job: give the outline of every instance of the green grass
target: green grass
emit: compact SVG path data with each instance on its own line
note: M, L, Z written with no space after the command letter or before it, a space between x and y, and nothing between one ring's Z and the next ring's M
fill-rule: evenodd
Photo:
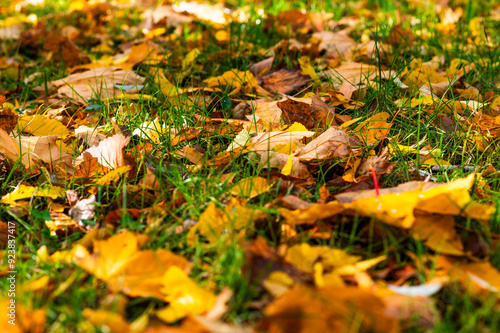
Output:
M246 6L250 17L247 23L232 22L229 27L230 42L218 45L207 22L197 22L186 29L175 44L163 43L163 47L172 53L167 64L157 66L139 65L134 69L148 78L148 84L142 92L156 97L156 101L142 99L133 102L141 111L133 114L129 101L94 101L100 108L95 113L105 134L114 133L112 122L131 133L145 121L157 118L176 131L195 125L194 115L209 116L213 110L206 104L188 106L171 104L154 83L155 71L162 71L170 81L181 87L200 87L203 80L231 69L247 70L252 63L264 59L261 51L273 46L286 36L285 30L278 28L272 19L268 21L257 12L265 3L269 14L276 15L288 8L332 12L337 20L344 15L373 13L373 17L365 17L350 33L358 41L367 29L379 44L387 42L393 27L400 19L394 14L396 9L421 20L412 26L409 20L401 23L403 28L421 32L426 28L429 37L416 39L411 47L402 45L389 57L377 57L369 61L381 70L390 69L399 75L417 58L425 62L442 55L445 63L439 69L447 69L452 59L459 58L476 64L476 69L466 74L462 81L478 88L482 97L488 90L499 96L499 48L466 42L470 35L467 24L475 17L488 13L494 5L494 1L452 1L464 9L464 16L452 34L444 34L435 28L439 19L433 11L395 2L367 1L367 12L360 13L354 1L344 5L325 1L294 2L291 8L287 1L266 1L249 5L244 1L227 1L234 7ZM232 185L220 178L226 173L236 173L235 181L252 176L270 177L269 169L260 169L251 154L240 155L224 167L207 167L195 172L188 171L186 160L172 154L178 147L199 145L211 159L227 147L237 133L197 137L174 148L170 144L171 134L162 133L160 143L154 146L150 156L141 160L137 168L143 173L148 168L155 173L161 184L161 191L156 193L126 192L127 185L138 184L140 177L120 180L116 185L98 187L96 215L91 224L98 223L108 212L122 208L144 209L166 203L170 207L134 220L126 214L115 226L115 232L125 229L150 235L146 249L165 248L188 259L193 265L191 277L200 285L213 287L216 293L227 287L234 291L224 320L231 323L257 325L263 317L262 309L253 305L268 295L260 286L249 279L243 242L234 235L224 235L213 248L205 248L200 244L194 248L187 246L187 232L176 232L186 221L197 220L212 201L222 208L230 198ZM20 302L33 308L47 307L47 332L78 332L87 330L82 311L85 307L118 309L123 295L111 295L105 283L75 266L37 263L36 251L45 244L51 253L59 250L69 250L85 233L62 234L52 237L44 222L50 216L48 199L35 197L30 202L28 214L18 218L5 204L0 205L0 221L18 221L17 254L18 283L24 283L45 276L50 277L51 287L37 292L26 292ZM368 88L363 99L365 106L354 110L341 110L342 114L368 119L371 105L390 114L393 125L382 147L393 141L419 149L428 145L441 151L439 158L454 164L482 168L490 164L498 168L499 138L492 140L486 152L481 152L467 141L468 128L446 132L436 125L436 111L428 113L420 107L397 107L395 100L419 96L400 88L392 80L378 80L374 86ZM330 239L314 239L299 231L309 232L311 225L299 226L297 241L340 248L365 258L387 255L398 269L414 263L408 252L423 258L434 253L421 243L399 229L382 223L373 218L344 216L335 218ZM496 294L481 298L465 292L460 285L450 284L434 296L441 318L433 329L437 332L473 332L488 329L493 332L499 329L500 321ZM24 65L21 80L1 76L2 88L9 91L9 102L18 102L20 106L16 111L33 110L40 105L31 89L68 75L65 64L54 62L46 63L40 50L34 53L3 40L0 57L18 57ZM500 177L497 173L486 180L485 196L472 193L477 200L495 204L498 212L487 230L480 222L456 218L464 245L481 239L492 252L485 255L496 268L500 268L500 248L495 238L500 229ZM266 216L254 230L246 230L243 241L253 240L260 234L274 246L281 244L280 228L284 222L275 206L270 205L278 196L279 188L277 184L272 190L248 201L247 205L265 212ZM391 158L395 170L380 180L384 188L423 178L417 171L423 166L418 156L396 152ZM123 41L133 41L141 36L140 31L130 30L128 35L121 30L122 25L139 25L139 9L119 9L106 31L115 47ZM48 1L44 6L26 6L26 13L35 13L49 28L58 29L83 17L83 13L63 14L61 21L44 20L45 15L65 12L69 3ZM31 177L14 164L9 173L0 173L0 195L6 195L22 182L43 188L51 182L42 176ZM148 311L160 308L166 304L151 298L128 299L124 312L131 323ZM293 187L305 201L316 202L320 197L319 190L340 167L340 161L327 170L321 169L316 176L316 184L303 193ZM211 94L222 101L217 108L228 119L237 103L229 95L231 88ZM500 40L499 21L486 20L479 40L487 36L496 47ZM437 182L446 182L466 176L471 172L458 168L431 174ZM200 47L201 53L192 68L181 74L182 58L194 47ZM297 66L300 55L291 53L276 59L273 68ZM77 181L68 181L62 186L77 192L81 198L88 197L88 186ZM197 33L210 37L207 45L198 46L190 38ZM426 282L425 272L419 272L408 281ZM305 43L310 35L287 31L300 41ZM425 332L416 322L407 332ZM135 137L129 147L149 141ZM43 73L32 81L23 82L32 73ZM90 55L91 43L78 45ZM184 201L176 204L173 197L178 192ZM8 289L5 279L0 279L0 290ZM58 287L68 282L64 291L54 294ZM85 148L75 146L75 158ZM454 89L448 99L459 100ZM370 148L363 147L362 156L368 156ZM388 267L385 261L376 268L382 270ZM318 87L317 85L301 92L299 96ZM43 104L41 110L47 111L51 106ZM0 21L8 16L0 11ZM89 24L82 19L81 28ZM91 54L96 61L101 55ZM73 113L77 106L69 106ZM456 119L458 127L464 123Z

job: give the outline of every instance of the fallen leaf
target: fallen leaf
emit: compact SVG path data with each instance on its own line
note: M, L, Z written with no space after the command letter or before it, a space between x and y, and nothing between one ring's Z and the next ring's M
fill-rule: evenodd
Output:
M332 127L313 140L304 147L297 150L294 155L296 157L302 162L309 162L317 160L322 160L334 158L346 158L350 153L349 138L347 134Z
M361 258L358 256L353 256L340 249L337 249L326 246L311 246L306 243L301 243L303 244L293 246L289 248L286 254L285 260L293 265L303 272L310 273L314 273L314 264L317 262L321 262L325 270L330 271L334 268L351 264L358 262Z
M370 292L356 288L348 287L328 287L313 289L301 286L297 286L287 291L265 308L264 329L273 332L339 332L350 329L355 323L361 332L399 332L398 321L384 314L384 303Z
M83 315L89 322L98 327L105 327L112 332L130 332L130 324L119 314L115 313L105 310L95 310L87 308L82 311Z
M59 61L62 59L67 67L73 67L77 65L89 63L90 61L89 57L81 50L66 36L51 36L46 39L44 45L44 49L49 50L52 52L54 60Z
M232 199L228 205L224 209L218 208L214 202L211 202L202 214L199 220L194 226L190 228L187 237L187 241L190 246L200 243L210 246L217 244L221 239L220 237L225 233L229 232L230 233L237 230L251 227L256 219L258 219L260 214L255 210L241 205L236 199Z
M2 109L2 106L3 102L1 98L0 96L0 129L4 130L8 135L16 126L19 116L19 115L13 112L9 109Z
M82 73L72 74L62 79L51 82L57 89L58 95L69 98L78 103L86 103L92 98L100 100L120 95L123 92L118 88L114 84L127 85L137 87L142 86L144 79L133 72L129 70L123 70L119 67L113 67L109 68L103 67L91 69Z
M54 199L61 198L65 198L65 193L64 189L56 186L41 188L43 187L38 187L28 186L20 184L15 190L7 194L2 197L2 202L6 204L14 204L16 200L26 199L30 199L33 197L46 197Z
M261 194L268 192L272 186L272 184L268 184L268 180L264 178L260 177L249 177L243 179L237 183L235 185L232 189L231 192L233 195L246 198L252 198Z
M102 166L107 168L114 169L124 166L126 163L124 155L124 150L128 143L130 139L121 134L117 134L104 140L100 142L98 146L92 147L84 151L79 158L82 159L84 154L89 154L94 157L98 159L98 163Z
M172 323L188 315L199 315L207 312L212 308L215 303L216 298L212 293L201 288L189 278L185 271L176 266L172 266L167 271L163 277L163 287L162 291L166 296L166 300L170 304L165 308L159 310L155 313L160 319L168 323Z
M256 79L253 74L249 71L244 72L234 69L224 73L220 76L210 78L204 81L208 87L215 87L223 85L229 85L236 88L241 87L245 84L251 88L255 87L258 83Z
M270 73L262 77L262 86L271 92L277 92L281 94L287 94L295 90L300 88L309 82L310 78L304 75L302 75L300 69L280 69L280 70Z

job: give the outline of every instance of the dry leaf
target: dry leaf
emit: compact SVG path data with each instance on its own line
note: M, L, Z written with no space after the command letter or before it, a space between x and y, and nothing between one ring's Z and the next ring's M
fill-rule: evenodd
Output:
M349 156L350 152L349 138L347 134L341 131L339 131L331 127L317 138L313 140L304 147L297 150L294 154L301 162L309 162L318 160L322 160L334 158L345 158Z
M121 89L117 88L115 84L139 87L143 84L144 79L133 72L129 70L123 70L119 67L113 67L109 68L103 67L91 69L82 73L72 74L62 79L51 82L57 89L58 95L69 98L78 103L86 103L92 98L100 100L117 96L122 93Z
M347 330L355 323L361 332L399 332L399 326L397 320L391 318L384 313L384 303L370 292L350 287L328 287L313 289L301 286L297 286L287 291L265 308L264 330L275 332L341 332Z
M95 195L91 195L89 198L80 200L76 203L74 207L69 210L69 214L74 220L83 225L81 221L84 220L92 220L95 214L96 205L96 199Z
M82 159L84 154L89 154L94 157L98 159L99 164L104 167L111 169L115 169L124 166L126 163L124 150L128 143L130 139L121 134L117 134L104 140L100 142L98 146L89 148L83 152L79 159Z

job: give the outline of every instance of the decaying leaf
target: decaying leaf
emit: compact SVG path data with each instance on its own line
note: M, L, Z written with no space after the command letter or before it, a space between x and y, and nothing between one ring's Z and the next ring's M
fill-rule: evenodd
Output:
M83 152L85 154L89 154L97 159L100 166L108 168L112 170L125 165L126 161L124 155L125 155L124 150L128 143L130 138L125 137L121 134L117 134L104 140L100 142L98 146L92 147ZM79 157L82 158L83 154Z
M80 223L82 219L85 220L90 220L94 217L96 206L96 199L95 195L91 195L89 198L80 200L76 203L74 207L69 210L69 215L76 221Z
M334 158L346 158L350 153L349 138L347 134L332 127L313 140L304 147L297 150L294 155L296 157L302 162L309 162L318 160L322 160Z
M51 82L57 89L58 95L70 98L76 102L85 103L92 98L101 99L111 98L122 93L121 89L117 88L115 84L137 87L141 86L145 80L130 70L123 70L119 67L112 67L110 68L103 67L88 70L82 73L72 74L62 79Z

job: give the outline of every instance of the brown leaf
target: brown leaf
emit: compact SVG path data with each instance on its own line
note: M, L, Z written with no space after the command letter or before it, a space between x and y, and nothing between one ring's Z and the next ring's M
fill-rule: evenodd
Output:
M303 200L298 197L294 195L288 195L279 199L279 203L285 207L285 208L293 210L300 209L305 209L309 208L314 205L313 204Z
M6 247L6 246L8 242L9 234L10 236L9 230L14 230L16 229L10 229L8 228L8 224L6 222L0 221L0 245ZM12 236L15 236L15 234L12 234Z
M338 125L335 120L335 108L328 105L320 98L318 94L317 94L312 97L311 111L310 111L318 121L318 123L321 127L325 129L331 126L336 126Z
M90 147L96 146L102 141L107 138L106 137L106 136L98 131L96 128L87 127L82 125L75 129L75 136L79 141L80 144L85 143Z
M379 68L376 66L361 63L353 62L345 62L339 67L325 71L322 75L327 76L332 80L332 84L334 89L339 90L343 83L349 84L353 85L356 89L359 84L365 84L370 80L381 74L383 78L389 77L391 71L383 71L379 74Z
M249 69L254 75L256 78L261 77L269 71L272 67L274 61L274 57L270 57L268 58L253 64Z
M204 158L204 154L203 154L199 151L197 149L186 146L181 149L177 150L177 153L183 157L187 158L191 163L196 164L200 163Z
M416 38L411 31L402 28L401 24L400 24L393 26L390 32L388 39L388 43L395 47L401 47L401 44L402 45L407 47L413 45L413 43L416 39Z
M370 168L374 168L376 175L386 174L390 174L394 168L394 164L392 164L387 161L390 157L388 153L388 149L386 146L380 154L381 155L372 156L368 158L363 160L358 168L357 174L361 176L370 174Z
M93 178L101 176L107 173L109 169L99 164L99 160L97 157L93 157L90 153L84 151L78 159L79 161L75 167L75 171L74 176L76 178Z
M139 219L143 212L142 210L134 208L127 208L126 210L122 209L117 209L109 212L104 218L104 222L107 223L116 223L122 220L122 217L126 214L127 214L135 220Z
M319 50L326 50L326 57L331 60L341 58L345 60L351 60L352 54L352 50L356 47L356 43L353 39L348 36L348 31L341 31L336 33L329 31L320 31L322 32L317 32L312 35L312 38L320 41Z
M276 168L280 170L284 168L287 163L289 159L289 155L275 152L271 151L265 151L260 153L261 157L260 162L258 166L264 169L271 168ZM297 157L292 157L292 161L291 172L289 176L301 179L309 179L313 178L305 165L301 163Z
M42 137L32 136L29 137L21 136L21 154L32 154L44 162L52 166L58 166L67 173L73 174L73 166L72 164L73 160L72 156L63 151L62 150L61 142L57 140L59 136L55 135L41 136Z
M271 272L280 271L285 273L297 280L303 282L307 281L310 277L300 271L292 265L284 261L282 257L278 255L275 249L269 246L266 240L260 235L256 240L245 244L245 252L246 264L243 270L248 270L250 281L255 281L257 278L259 283L263 282Z
M51 82L57 89L58 96L67 97L78 103L87 103L89 99L105 99L120 95L122 91L114 84L137 86L143 84L144 78L129 70L124 70L119 67L102 67L90 69L81 73L72 74L62 79Z
M74 190L67 190L66 193L66 198L69 205L70 206L74 206L79 200L78 192L77 192Z
M308 14L303 13L302 11L296 10L285 10L278 15L277 20L282 26L290 25L290 28L294 31L302 29L312 29L311 21Z
M341 131L339 131L331 127L318 137L304 147L299 149L295 152L294 156L299 158L300 162L308 162L316 160L321 160L335 158L345 158L349 156L350 152L349 138L347 134Z
M277 92L281 94L287 94L303 86L310 81L310 77L302 75L300 68L295 69L281 69L262 77L262 86L271 92Z
M51 51L53 55L53 59L56 61L64 60L67 67L73 67L77 65L86 64L90 62L89 57L81 50L66 36L52 36L47 38L44 45L44 49Z
M17 124L17 120L19 117L19 115L13 112L9 109L1 109L1 105L4 103L0 100L0 129L2 129L8 134L15 128Z
M284 120L285 124L290 125L296 122L300 123L306 127L307 129L312 130L316 127L316 122L315 115L311 114L311 106L308 104L296 101L289 99L284 100L286 101L280 101L276 104L282 111L282 119Z
M0 128L0 154L4 155L8 159L12 162L16 161L20 155L20 151L19 150L18 145L14 139L10 136L9 136L7 132ZM30 159L23 159L23 164L28 168L30 164Z
M69 216L63 213L59 212L51 212L50 214L51 220L46 220L45 224L50 231L52 236L66 236L78 231L84 231L78 223Z
M267 151L271 149L276 145L286 145L295 142L299 142L305 137L312 137L315 133L311 131L276 131L274 132L266 132L258 133L251 138L251 145L250 149L254 151Z

